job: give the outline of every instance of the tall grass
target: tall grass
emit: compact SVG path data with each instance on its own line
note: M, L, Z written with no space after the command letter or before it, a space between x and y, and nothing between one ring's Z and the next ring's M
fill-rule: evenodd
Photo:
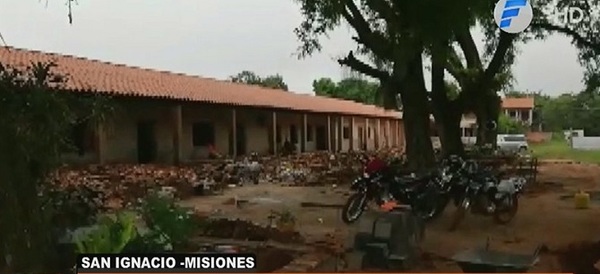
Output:
M566 140L557 140L555 139L553 140L538 144L532 144L531 147L534 156L538 157L540 159L551 159L570 160L589 163L593 163L600 164L600 150L580 150L571 148Z

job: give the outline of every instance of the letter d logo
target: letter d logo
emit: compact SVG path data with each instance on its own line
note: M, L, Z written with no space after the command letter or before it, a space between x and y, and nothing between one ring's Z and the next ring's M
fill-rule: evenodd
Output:
M524 31L531 23L533 16L533 10L528 0L501 0L496 3L494 11L494 17L495 21L502 31L515 34Z

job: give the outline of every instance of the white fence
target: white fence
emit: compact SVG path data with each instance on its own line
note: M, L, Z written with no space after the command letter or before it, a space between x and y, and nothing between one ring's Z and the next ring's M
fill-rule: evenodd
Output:
M572 148L576 149L585 150L600 150L600 137L572 137Z

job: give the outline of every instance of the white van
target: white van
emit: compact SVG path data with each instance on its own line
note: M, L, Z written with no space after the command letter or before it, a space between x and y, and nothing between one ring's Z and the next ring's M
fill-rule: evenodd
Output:
M526 136L522 134L504 134L497 136L497 145L498 149L504 152L515 152L522 153L527 152L529 148L527 141Z

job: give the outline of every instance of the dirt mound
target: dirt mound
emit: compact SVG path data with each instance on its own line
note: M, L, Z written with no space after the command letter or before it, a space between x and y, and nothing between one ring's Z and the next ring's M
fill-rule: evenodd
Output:
M271 240L283 243L304 243L304 238L297 232L280 231L278 229L256 225L251 222L242 220L232 220L222 218L224 219L216 219L208 220L204 223L201 235L209 237L234 239L241 240L262 241Z
M567 272L577 274L600 274L600 270L595 267L595 265L600 259L600 241L596 242L586 242L574 243L567 246L556 251L557 256L563 272Z
M257 259L257 273L270 273L282 268L292 262L296 255L291 252L284 250L277 249L269 247L270 248L256 249L255 252Z

